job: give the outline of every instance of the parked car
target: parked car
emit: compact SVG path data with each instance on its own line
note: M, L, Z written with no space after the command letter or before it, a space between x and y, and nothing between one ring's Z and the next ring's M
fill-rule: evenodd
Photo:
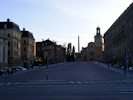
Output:
M14 66L16 67L11 67L12 72L20 71L27 70L27 69L21 66Z
M121 69L124 69L125 66L121 66Z
M114 64L114 67L117 67L118 65L119 64Z
M133 71L133 67L129 67L129 71Z
M0 69L0 74L4 73L2 72L8 72L6 71L10 68L8 67L4 67Z

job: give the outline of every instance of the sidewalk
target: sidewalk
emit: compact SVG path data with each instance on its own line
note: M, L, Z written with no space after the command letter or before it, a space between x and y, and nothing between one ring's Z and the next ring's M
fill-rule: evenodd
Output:
M10 76L13 76L25 73L37 70L46 68L46 66L40 66L40 69L39 66L36 66L35 68L35 65L33 69L31 68L27 70L15 72L11 74L13 75ZM52 64L52 65L47 66L50 67L56 66L56 64ZM58 63L57 65L61 65L66 63L64 62L62 63ZM3 77L2 74L1 77Z
M109 66L109 69L114 71L123 75L125 75L127 76L133 80L133 72L129 72L127 73L126 71L126 74L124 74L124 70L123 69L119 69L112 66ZM108 68L108 65L100 62L100 63L96 61L94 63L99 65L105 68Z

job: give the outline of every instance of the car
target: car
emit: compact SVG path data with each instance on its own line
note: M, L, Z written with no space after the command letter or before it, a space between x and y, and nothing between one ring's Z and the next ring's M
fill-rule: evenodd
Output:
M8 70L10 68L8 67L4 67L0 70L2 73Z
M133 67L129 67L129 70L130 72L133 71Z
M121 69L122 65L117 65L116 67Z
M121 66L121 69L124 69L125 66Z
M0 70L0 74L9 73L7 74L11 73L11 71L9 67L2 67Z
M114 64L114 67L117 67L118 65L119 64Z
M27 69L21 66L13 66L15 67L11 67L12 72L20 71L27 70Z

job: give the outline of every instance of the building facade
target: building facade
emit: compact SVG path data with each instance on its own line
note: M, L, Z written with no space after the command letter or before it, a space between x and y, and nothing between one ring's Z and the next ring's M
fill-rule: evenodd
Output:
M31 67L30 66L30 64L34 64L34 60L36 56L36 50L35 52L36 48L36 45L34 37L32 33L28 31L24 30L26 29L24 27L22 32L21 30L22 34L22 38L21 41L22 45L21 43L21 49L22 53L21 51L22 62L23 61L22 65L27 68Z
M12 22L11 23L9 19L7 19L7 22L0 22L0 31L9 37L8 46L8 65L9 67L16 66L20 66L21 64L21 32L18 25Z
M133 57L132 58L133 54L133 45L132 41L133 37L133 2L120 16L106 32L104 35L105 49L105 60L111 59L109 60L115 60L115 63L120 63L121 65L124 61L125 63L125 57L128 56L129 60L130 67L132 65Z
M60 45L57 45L56 42L52 41L48 39L46 40L44 42L44 40L41 42L37 42L36 45L36 54L37 58L41 58L42 61L45 61L47 56L48 57L49 57L51 63L55 63L56 61L59 62L66 60L65 59L66 52L66 48Z
M4 34L1 32L0 33L0 69L4 66L8 66L8 42L9 38Z
M82 58L81 56L82 60L83 61L94 60L98 60L99 61L103 60L103 53L104 49L103 38L100 32L100 28L98 26L96 29L96 34L94 38L94 41L96 42L91 42L87 44L89 45L85 48L82 48L82 53L81 51Z

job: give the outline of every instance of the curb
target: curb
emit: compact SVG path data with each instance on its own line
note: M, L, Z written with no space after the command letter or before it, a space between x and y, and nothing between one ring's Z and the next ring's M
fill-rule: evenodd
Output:
M128 92L126 93L130 92L133 92L133 89L120 89L122 90L118 90L118 92Z
M70 85L72 83L51 83L47 82L49 83L20 83L16 85Z

